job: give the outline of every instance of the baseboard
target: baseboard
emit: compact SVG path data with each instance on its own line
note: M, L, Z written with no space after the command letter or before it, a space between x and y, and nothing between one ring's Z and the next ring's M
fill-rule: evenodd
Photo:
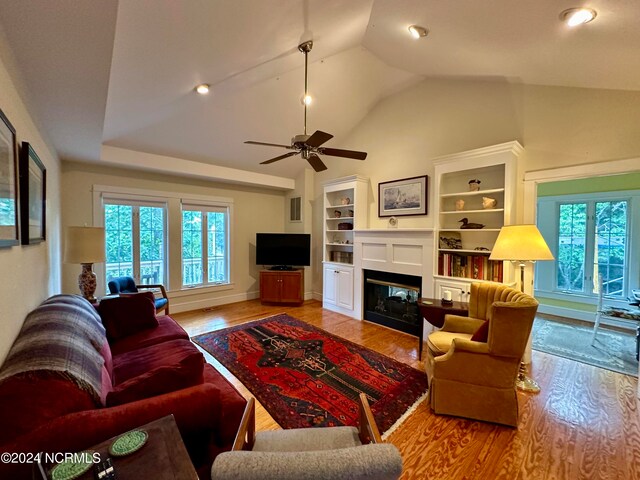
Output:
M539 313L580 320L588 323L591 325L595 325L595 312L590 312L572 309L564 307L552 306L540 304L538 308ZM629 321L618 321L610 317L603 317L601 320L601 325L608 325L618 327L627 330L634 330L634 326L630 325Z
M312 299L317 300L321 302L323 301L323 297L322 293L314 292L312 294Z
M574 319L582 320L588 322L592 324L595 322L595 313L586 311L579 310L563 307L540 304L538 307L538 312L541 313Z
M259 298L259 292L246 292L237 294L220 296L213 298L209 298L198 300L177 302L178 299L171 299L170 308L171 313L178 313L196 310L245 301Z

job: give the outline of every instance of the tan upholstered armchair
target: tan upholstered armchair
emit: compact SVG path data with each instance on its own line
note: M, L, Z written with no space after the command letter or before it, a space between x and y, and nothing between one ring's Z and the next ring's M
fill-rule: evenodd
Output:
M469 317L447 315L442 330L431 333L427 341L428 348L426 368L430 381L430 405L435 413L452 415L515 426L518 419L518 408L515 385L520 362L524 353L538 305L535 298L500 283L471 283L471 293L469 305ZM471 341L472 335L488 320L487 341Z

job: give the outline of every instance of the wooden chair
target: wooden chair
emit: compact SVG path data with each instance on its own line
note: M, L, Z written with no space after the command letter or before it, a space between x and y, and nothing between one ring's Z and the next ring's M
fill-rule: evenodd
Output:
M155 299L156 314L163 310L164 310L166 315L169 315L169 300L165 288L162 284L136 284L134 278L126 276L124 277L117 277L108 282L109 293L113 295L138 293L141 289L159 289L162 296Z
M365 395L360 393L360 418L358 427L306 428L255 432L255 400L251 397L246 408L232 450L218 455L213 465L211 475L213 480L235 479L240 480L291 480L303 478L307 480L341 480L345 478L360 480L395 480L402 474L402 459L396 447L391 444L383 443Z

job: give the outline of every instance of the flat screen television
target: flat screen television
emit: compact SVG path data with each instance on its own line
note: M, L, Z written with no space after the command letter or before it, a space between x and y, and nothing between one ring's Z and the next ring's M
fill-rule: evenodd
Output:
M256 265L272 266L272 269L289 269L293 266L310 266L310 252L311 234L283 233L256 233Z

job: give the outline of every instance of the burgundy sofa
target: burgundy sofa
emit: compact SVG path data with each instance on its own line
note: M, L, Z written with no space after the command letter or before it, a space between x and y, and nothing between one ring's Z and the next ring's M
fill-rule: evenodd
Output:
M50 298L29 314L0 371L0 452L75 452L169 414L173 414L193 463L202 478L210 478L210 467L217 454L231 448L246 402L240 394L222 375L209 365L183 329L169 316L156 316L151 293L142 293L134 296L103 300L98 308L99 317L91 304L79 296L59 295ZM0 478L31 478L31 465L1 463Z

